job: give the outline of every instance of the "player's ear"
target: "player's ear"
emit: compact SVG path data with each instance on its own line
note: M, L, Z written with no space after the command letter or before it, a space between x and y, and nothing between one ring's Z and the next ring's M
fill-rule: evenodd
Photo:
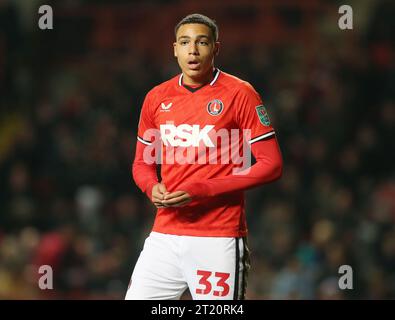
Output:
M176 46L176 42L174 42L173 45L174 53L174 57L177 57Z
M220 46L220 42L216 41L218 42L215 42L214 50L214 54L216 57L219 53Z

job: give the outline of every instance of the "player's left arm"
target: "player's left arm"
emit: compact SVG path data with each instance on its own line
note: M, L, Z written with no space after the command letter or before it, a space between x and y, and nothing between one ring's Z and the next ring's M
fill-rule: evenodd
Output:
M256 163L252 166L237 174L228 176L209 179L203 181L187 183L180 186L178 191L166 195L163 204L167 206L178 206L185 205L193 199L197 199L207 197L217 196L225 193L249 189L267 183L272 182L280 178L282 174L283 164L281 153L277 140L274 136L266 140L257 142L251 145L251 149L252 153L256 159Z
M282 176L283 164L282 157L279 145L265 108L260 97L256 92L249 84L245 84L243 90L239 93L238 100L239 109L236 110L235 119L241 128L251 130L251 139L248 141L251 146L251 151L257 161L254 165L241 172L236 175L232 175L204 180L204 181L186 183L179 186L177 191L167 194L163 203L165 206L179 206L184 205L194 199L215 196L230 192L244 190L277 180Z

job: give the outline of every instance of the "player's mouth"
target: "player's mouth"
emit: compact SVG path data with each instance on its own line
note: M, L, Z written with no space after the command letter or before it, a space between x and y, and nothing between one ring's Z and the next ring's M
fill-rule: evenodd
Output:
M190 60L192 61L188 61L188 65L189 69L194 70L196 70L200 68L200 62L196 60Z

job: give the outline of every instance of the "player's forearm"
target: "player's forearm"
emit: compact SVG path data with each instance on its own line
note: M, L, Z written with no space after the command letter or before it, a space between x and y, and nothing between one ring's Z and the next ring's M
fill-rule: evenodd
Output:
M151 166L144 164L134 162L132 171L133 173L133 177L136 184L142 191L148 195L149 195L151 191L153 186L158 183L159 183L156 174L156 169Z
M278 164L267 164L258 162L252 166L249 174L242 176L236 175L232 175L224 177L211 179L200 182L193 183L183 188L179 188L189 193L192 198L198 198L216 196L225 193L249 189L279 179L282 173L282 167Z
M158 179L156 169L156 164L148 164L145 162L143 157L145 145L137 141L135 158L133 163L132 170L133 178L137 186L145 193L150 197L151 192L154 185L158 183Z
M277 180L281 177L283 165L281 154L276 139L271 139L271 140L259 142L254 146L252 147L252 151L257 161L253 166L237 175L231 175L223 177L210 179L202 181L181 185L179 189L187 192L193 198L211 197L230 192L245 190L267 183Z

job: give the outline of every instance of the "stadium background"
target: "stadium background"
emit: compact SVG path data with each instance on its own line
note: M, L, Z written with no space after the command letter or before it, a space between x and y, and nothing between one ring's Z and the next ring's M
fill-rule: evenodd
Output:
M180 72L172 54L173 26L186 14L200 12L216 19L220 27L221 51L216 63L221 69L250 81L263 97L275 127L285 162L284 175L280 181L248 192L247 218L250 230L249 242L252 252L252 266L247 294L248 299L395 299L395 233L394 130L395 126L394 91L394 1L346 1L354 9L354 29L343 31L338 28L338 9L342 1L233 0L167 1L48 1L0 0L0 299L123 299L134 264L153 221L154 209L135 186L130 175L139 112L145 93L155 85ZM338 290L338 267L344 264L352 265L354 272L354 290ZM54 273L54 290L38 290L38 265L52 265ZM38 6L50 3L54 11L54 30L38 29Z

